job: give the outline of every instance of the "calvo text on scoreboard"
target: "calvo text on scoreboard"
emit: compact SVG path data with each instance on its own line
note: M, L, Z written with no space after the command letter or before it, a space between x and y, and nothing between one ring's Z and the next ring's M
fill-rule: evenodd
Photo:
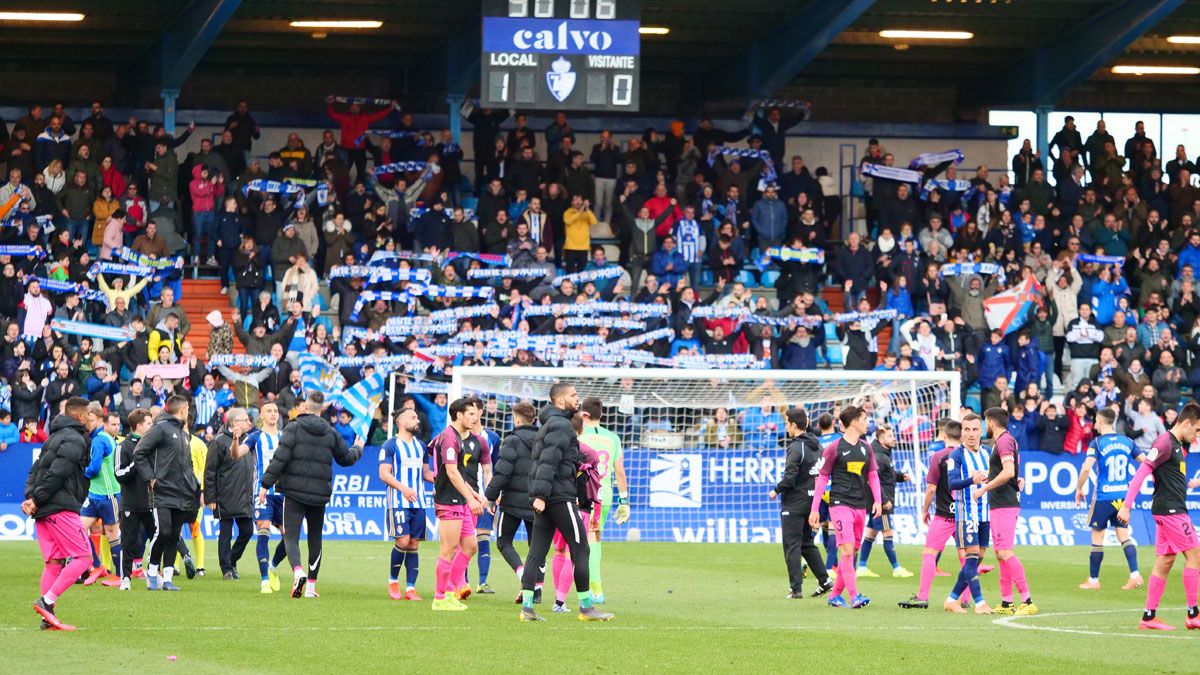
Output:
M484 2L481 104L485 106L578 110L613 110L634 111L638 110L640 36L639 31L640 6L637 0L536 0L532 2Z

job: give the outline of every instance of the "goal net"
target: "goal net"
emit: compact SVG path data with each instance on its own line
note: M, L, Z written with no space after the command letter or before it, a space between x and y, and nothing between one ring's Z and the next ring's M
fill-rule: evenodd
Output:
M547 404L550 386L559 379L574 384L581 398L598 396L606 406L601 424L621 437L633 517L624 525L605 523L606 540L724 543L780 541L779 506L767 496L783 474L787 443L783 414L788 407L801 406L808 412L814 434L818 417L849 405L865 406L871 417L872 441L877 427L890 423L899 442L893 452L895 469L912 477L912 482L897 484L893 525L899 542L915 544L924 541L918 514L930 445L938 418L958 415L959 381L957 372L695 370L577 368L459 367L453 373L449 399L475 394L485 401L484 423L503 437L512 427L510 406L524 400L540 409Z

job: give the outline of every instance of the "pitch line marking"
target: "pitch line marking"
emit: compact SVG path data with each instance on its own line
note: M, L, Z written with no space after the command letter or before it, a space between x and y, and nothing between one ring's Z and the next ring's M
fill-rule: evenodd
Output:
M1029 616L1006 616L995 619L991 622L996 625L1008 628L1107 637L1128 637L1158 639L1194 639L1186 636L1154 631L1121 632L1101 631L1081 628L1031 625L1017 622L1026 619L1092 615L1135 612L1142 612L1142 609L1130 608L1120 609L1096 610L1073 612L1046 613Z

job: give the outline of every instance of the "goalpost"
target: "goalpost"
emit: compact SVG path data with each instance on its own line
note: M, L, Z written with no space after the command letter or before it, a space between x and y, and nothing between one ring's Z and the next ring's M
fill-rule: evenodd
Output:
M448 399L475 394L485 401L484 425L503 436L511 429L510 405L527 400L540 410L547 403L550 386L559 379L576 385L580 398L601 397L606 410L601 424L620 435L624 449L624 464L629 483L632 519L621 527L610 520L605 526L606 540L718 543L780 541L779 504L766 496L783 474L787 443L782 413L787 407L802 406L808 412L813 433L817 433L817 417L846 405L867 406L874 428L885 423L895 428L898 443L893 452L897 474L907 473L913 481L897 485L893 525L898 543L915 544L924 541L918 511L923 496L929 446L939 417L958 417L961 382L959 372L715 370L613 368L537 368L469 366L454 368Z

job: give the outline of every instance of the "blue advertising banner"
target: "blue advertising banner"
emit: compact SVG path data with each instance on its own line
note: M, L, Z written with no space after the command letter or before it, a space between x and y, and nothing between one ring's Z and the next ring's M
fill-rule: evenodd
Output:
M639 22L627 20L596 20L578 19L483 17L483 51L501 53L527 53L637 56L640 52Z
M785 467L783 450L721 450L697 448L675 451L629 449L624 452L625 470L629 480L632 520L619 526L610 518L605 527L606 540L712 543L779 543L780 536L778 503L768 500L767 493L778 481ZM1024 483L1022 512L1017 531L1017 545L1089 545L1088 507L1074 502L1074 488L1084 457L1028 451L1020 453ZM367 448L361 461L353 467L336 467L332 494L323 534L332 539L383 540L386 490L377 473L378 448ZM20 511L26 477L39 445L17 444L0 453L0 541L33 540L33 524ZM897 471L912 474L914 482L898 486L893 526L901 544L923 544L924 532L915 516L923 493L924 463L899 450L896 457ZM1153 543L1153 523L1148 509L1151 491L1149 482L1144 486L1132 519L1133 537L1138 544ZM1186 458L1189 478L1200 476L1200 452ZM216 522L209 514L204 519L205 536L216 536ZM1200 495L1187 505L1200 514ZM428 514L430 530L435 533L433 514ZM1116 544L1114 534L1108 533L1109 543Z

